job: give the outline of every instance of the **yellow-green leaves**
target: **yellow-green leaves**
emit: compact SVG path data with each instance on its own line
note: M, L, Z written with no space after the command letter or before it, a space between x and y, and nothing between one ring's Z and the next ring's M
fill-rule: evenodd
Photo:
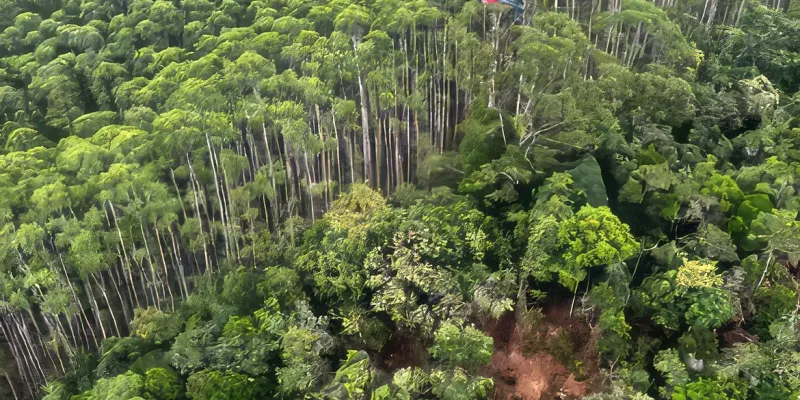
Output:
M722 276L717 273L716 262L689 260L684 257L683 263L679 268L675 279L676 283L679 287L690 288L708 288L719 287L722 283Z
M608 207L598 207L584 206L571 218L561 223L559 227L558 238L559 247L564 248L563 259L566 263L565 272L559 274L561 282L573 290L585 276L584 268L605 265L626 260L634 255L640 247L631 234L629 227L618 219Z
M373 190L366 185L362 184L355 184L351 188L349 193L344 194L335 201L333 203L325 218L330 221L332 227L336 229L347 230L351 230L363 224L363 219L375 211L385 206L386 200L381 194Z

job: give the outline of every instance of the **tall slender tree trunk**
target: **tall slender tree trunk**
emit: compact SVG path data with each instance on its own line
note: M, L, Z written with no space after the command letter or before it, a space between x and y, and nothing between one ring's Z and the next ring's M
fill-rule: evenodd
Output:
M639 43L642 23L640 21L637 25L636 31L634 36L634 40L629 50L627 50L626 56L627 60L626 64L628 67L632 66L635 56L638 52L639 48Z
M16 314L11 314L11 318L14 323L16 330L19 334L18 340L21 344L24 352L30 357L31 364L35 366L36 370L45 381L46 383L46 375L41 365L41 362L35 350L29 335L23 318L21 318ZM53 329L50 329L51 334L53 334ZM46 348L42 350L46 352Z
M374 186L379 192L381 189L381 169L383 157L382 156L382 146L381 142L383 134L383 125L380 116L380 103L377 95L372 97L375 98L376 122L374 131L375 133L375 160L374 164L376 170ZM379 90L375 90L376 94Z
M738 12L736 14L735 23L734 21L734 26L738 26L745 4L748 0L741 0L738 10Z
M184 202L175 178L174 170L170 167L170 177L174 187L176 194L181 205L181 209L184 217L184 221L188 220L188 216ZM116 221L116 217L115 215L115 219Z
M160 254L162 262L163 269L165 274L164 280L164 284L169 294L171 305L171 310L173 313L175 309L174 296L172 292L169 277L168 269L164 253L160 235L158 227L154 225L154 230L156 235L156 239L159 246Z
M190 183L192 186L192 192L193 192L196 216L200 225L200 234L202 238L205 266L206 270L211 269L213 273L213 268L208 253L205 237L205 231L203 228L203 222L202 215L200 211L200 200L197 193L201 190L193 167L188 152L186 155L190 173ZM150 261L150 254L146 239L144 236L144 230L142 225L142 232L148 257L148 261ZM270 170L273 168L270 162ZM209 231L211 230L211 226L209 224ZM151 271L152 269L152 263L150 263Z
M496 13L492 13L492 33L491 31L492 39L492 47L494 51L492 65L492 70L490 75L489 94L488 107L494 107L496 100L495 77L497 73L499 65L499 36L500 18Z
M121 286L121 279L119 278L119 274L114 266L110 266L108 274L110 279L111 279L114 290L120 302L120 306L123 312L123 322L122 326L127 327L128 323L132 320L131 315L128 304L123 297L120 291ZM106 285L103 277L101 273L101 280L103 280L103 284Z
M279 206L279 197L276 184L271 152L269 144L269 139L267 133L266 124L262 122L262 128L263 138L265 145L265 149L270 177L270 182L273 193L273 196L275 200L275 204L272 204L274 200L269 199L270 204L273 215L273 223L276 227L278 223L278 218L277 214Z
M3 374L12 392L13 398L14 396L14 400L19 400L19 398L13 383L9 377L7 373L5 373Z
M717 11L718 4L718 0L711 0L709 12L707 21L706 22L706 26L709 27L713 24Z
M85 322L86 326L89 330L96 348L99 348L99 344L94 330L89 320L87 315L70 279L67 271L66 266L60 253L58 253L59 261L62 267L64 274L65 280L69 288L74 300L78 307L80 315L82 316Z
M219 206L220 217L223 225L223 237L225 244L226 256L231 259L231 250L228 233L228 224L226 220L225 209L225 204L223 203L221 191L219 185L219 177L217 173L215 155L215 151L211 145L209 136L206 132L206 139L214 181L215 190Z
M320 109L318 104L313 104L317 122L317 130L319 139L323 147L320 153L321 157L321 168L322 182L325 184L324 189L325 209L327 210L329 203L329 190L330 172L327 166L327 158L325 146L325 138L323 134Z
M182 288L187 298L190 293L186 281L184 269L184 265L182 261L180 249L174 231L171 225L168 228L174 253L176 260L176 267Z
M29 307L24 310L31 320L31 321L34 326L36 332L37 340L42 349L43 353L44 353L50 358L51 362L54 362L51 355L47 350L42 340L44 336L39 326L33 313ZM24 318L21 318L24 326ZM25 326L26 331L28 326Z
M95 298L91 284L86 278L81 278L83 286L86 291L89 302L94 314L95 318L95 323L99 326L102 336L102 340L106 339L108 336L105 330L102 320L100 316L99 307Z
M141 279L140 278L140 283L142 287L142 292L144 296L145 307L149 307L153 305L157 304L153 290L153 283L147 276L147 274L142 264L134 257L132 260L136 265L139 271ZM135 255L136 251L137 251L135 242L131 244Z
M17 365L18 372L32 398L36 398L36 392L33 387L38 388L38 385L32 375L29 360L25 356L21 354L21 350L17 342L16 342L14 334L11 332L13 328L7 323L6 319L0 314L0 330L2 330L3 336L7 338L12 355Z
M341 185L344 185L345 181L342 168L342 162L340 149L341 145L339 131L337 127L336 120L335 112L332 107L331 112L331 118L337 145L336 149L338 181L341 193ZM345 140L345 145L347 145L347 140Z
M295 187L297 180L297 173L293 165L293 158L290 152L288 142L285 136L283 139L284 155L282 156L285 161L286 167L287 180L287 184L289 188L287 202L292 203L290 202L296 201L296 192ZM296 191L299 192L299 187Z
M99 288L108 308L109 314L111 316L114 328L116 333L118 337L122 337L116 317L113 311L113 307L108 297L106 288L97 277L95 274L89 274L95 281Z
M360 66L356 62L357 71L357 75L359 90L361 113L362 137L362 141L364 165L364 180L372 186L374 183L372 169L372 162L369 123L368 96L365 87L363 73ZM351 38L353 45L354 52L356 52L361 40L356 35L352 35Z
M444 69L441 73L439 87L440 86L437 112L439 116L439 125L438 146L440 154L446 150L445 146L447 137L447 104L449 93L449 86L447 83ZM441 48L446 49L445 44Z
M225 167L221 164L220 168L222 171L222 177L224 185L223 200L225 203L225 207L227 214L226 218L228 222L230 233L229 242L232 246L236 256L236 261L240 260L239 235L235 228L236 224L233 222L238 222L238 216L234 217L232 206L230 199L231 187ZM235 217L237 221L233 221Z
M309 198L309 202L312 220L312 222L316 218L315 214L314 201L312 190L313 183L309 165L308 158L308 153L304 149L303 155L306 172L307 184L307 193Z
M161 304L161 299L159 295L158 288L154 286L156 281L161 281L157 276L155 268L152 261L152 257L142 221L140 219L140 227L146 252L148 264L153 282L156 301L156 308L160 310ZM163 282L162 285L162 295L163 293Z

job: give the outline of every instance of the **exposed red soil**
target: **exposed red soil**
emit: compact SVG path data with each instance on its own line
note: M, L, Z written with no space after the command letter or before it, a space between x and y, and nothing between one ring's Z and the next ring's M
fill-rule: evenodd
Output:
M495 391L492 398L498 400L579 399L597 385L594 378L599 368L596 351L596 336L582 318L569 316L569 305L565 306L556 306L546 307L544 311L545 319L532 330L526 333L517 326L513 313L507 313L497 320L492 320L483 324L484 331L494 338L494 352L491 363L484 372L495 380ZM555 338L560 335L567 335L574 344L574 358L580 361L584 372L590 379L580 381L550 352Z

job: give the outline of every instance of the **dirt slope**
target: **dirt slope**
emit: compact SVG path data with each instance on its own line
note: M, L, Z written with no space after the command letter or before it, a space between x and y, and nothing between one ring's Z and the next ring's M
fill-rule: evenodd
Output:
M494 353L490 364L484 372L488 376L493 377L495 382L494 400L579 399L593 388L598 367L596 351L596 338L589 327L580 317L569 318L569 307L555 305L544 308L544 320L527 333L518 328L513 313L507 313L498 320L490 321L484 324L484 331L495 339ZM580 367L573 366L569 370L558 357L562 360L570 359L572 363L580 362ZM580 371L584 379L578 381L572 371ZM569 349L566 353L572 357L565 357L565 348Z

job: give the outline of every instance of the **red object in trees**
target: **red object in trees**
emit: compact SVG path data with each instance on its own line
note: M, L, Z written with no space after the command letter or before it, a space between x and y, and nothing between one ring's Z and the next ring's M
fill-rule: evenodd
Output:
M506 7L510 7L515 9L515 14L519 17L523 13L524 9L523 4L521 0L480 0L484 5L488 5L497 4Z

